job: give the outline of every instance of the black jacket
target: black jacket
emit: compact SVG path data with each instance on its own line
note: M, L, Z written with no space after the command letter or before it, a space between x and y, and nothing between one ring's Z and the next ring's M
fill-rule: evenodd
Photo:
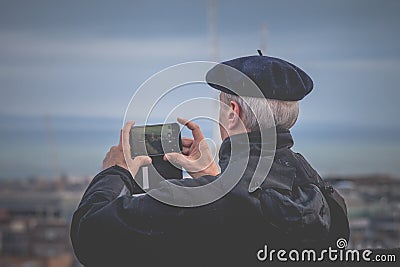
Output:
M255 264L266 264L257 260L256 253L266 245L271 249L309 247L318 248L328 246L333 236L348 235L345 231L335 229L336 233L332 233L331 220L331 211L319 185L322 180L301 155L290 151L293 141L289 131L279 131L277 135L277 148L272 166L263 183L253 192L249 194L249 184L260 156L260 136L253 133L248 134L250 142L250 159L245 172L236 186L225 196L210 204L193 208L174 207L160 202L147 195L131 196L140 190L128 171L118 166L104 170L95 177L87 189L73 217L71 229L71 239L76 256L86 266L211 266L251 266ZM230 156L231 143L240 142L240 135L225 139L219 152L221 172L224 172L229 160L236 164L243 160L241 153ZM196 186L203 185L219 177L206 176L196 179L173 180L175 184L186 186ZM121 195L124 188L128 189L129 193Z

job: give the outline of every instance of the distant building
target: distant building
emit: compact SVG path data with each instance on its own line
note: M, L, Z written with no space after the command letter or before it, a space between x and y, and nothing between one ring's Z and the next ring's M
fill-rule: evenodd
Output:
M15 191L15 184L9 187L8 189L3 187L0 196L0 266L15 267L67 267L80 266L73 253L69 237L69 225L72 214L76 208L83 193L84 187L87 184L82 184L80 190L75 190L68 192L64 191L60 192L48 181L42 181L37 184L33 183L29 183L29 189L22 192L19 190ZM76 189L77 185L73 183L72 187ZM67 183L64 187L68 187Z
M350 224L350 239L349 246L353 248L389 248L400 247L400 179L384 176L375 175L377 176L357 177L332 177L327 179L331 184L335 186L346 200Z
M73 179L43 180L35 178L24 180L0 180L0 266L15 267L76 267L80 266L73 253L69 237L69 224L73 213L77 206L90 179ZM369 176L365 177L332 177L325 179L336 187L346 200L351 230L350 240L348 248L391 248L400 247L400 179L383 176Z

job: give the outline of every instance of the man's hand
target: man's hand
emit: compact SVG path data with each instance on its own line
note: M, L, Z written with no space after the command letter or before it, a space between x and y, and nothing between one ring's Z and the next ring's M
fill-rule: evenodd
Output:
M127 164L126 164L123 152L122 143L122 131L121 129L120 136L120 140L118 145L116 146L112 146L106 155L103 161L103 170L113 166L117 165L126 169L128 169Z
M134 178L135 174L136 175L140 167L151 163L151 158L147 156L138 156L133 159L131 157L129 137L130 130L135 123L132 121L128 121L125 125L120 134L120 138L118 146L112 146L103 161L103 170L113 166L117 165L124 168L129 170Z
M178 122L185 125L192 131L193 139L189 138L182 138L182 154L178 153L169 153L164 156L164 160L167 160L172 163L177 164L183 167L193 178L197 178L206 175L211 175L216 176L219 172L218 167L214 160L210 150L206 142L202 132L199 126L192 122L182 118L178 118Z

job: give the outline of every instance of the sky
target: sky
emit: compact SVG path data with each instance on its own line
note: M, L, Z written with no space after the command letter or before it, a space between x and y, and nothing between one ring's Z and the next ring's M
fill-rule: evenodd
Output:
M170 66L189 61L212 60L212 41L210 36L209 1L110 1L0 0L0 119L0 129L4 135L20 129L23 118L39 118L50 115L55 121L59 118L104 118L122 120L130 99L137 88L152 75ZM282 58L299 66L313 78L315 86L313 92L300 103L301 110L299 122L294 129L302 133L318 132L329 135L333 128L340 136L350 132L364 140L362 147L367 146L366 154L379 150L379 158L391 149L389 160L392 174L400 170L396 166L400 163L392 158L400 152L399 143L400 123L398 119L400 109L397 101L400 97L397 82L400 72L400 37L398 29L400 25L400 2L387 0L335 1L306 0L292 1L228 1L216 0L216 24L218 60L226 60L241 56L254 55L259 47L265 47L264 54ZM211 94L213 90L205 88L200 94L194 90L182 91L181 99ZM0 166L6 166L9 159L4 149L9 141L4 137L1 145ZM390 143L383 149L380 145L380 141ZM375 138L369 139L372 132ZM86 128L94 127L89 123Z

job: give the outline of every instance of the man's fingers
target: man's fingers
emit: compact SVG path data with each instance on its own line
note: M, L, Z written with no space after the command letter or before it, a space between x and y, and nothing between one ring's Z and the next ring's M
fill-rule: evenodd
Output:
M186 119L178 117L180 118L177 119L179 123L183 124L189 128L192 132L193 137L197 140L201 140L204 139L203 133L202 132L199 126L195 123Z
M135 123L134 121L128 121L125 125L122 130L122 146L125 158L127 159L131 158L130 148L129 137L130 131L132 127Z
M110 153L116 153L120 152L119 146L112 146L110 149Z
M110 151L108 151L105 156L104 161L103 159L103 164L107 159L108 161L108 159L110 155Z
M185 156L179 153L167 153L166 155L165 153L164 159L172 163L174 163L182 166L182 163L186 161L186 160Z
M178 163L178 153L168 153L164 155L164 160L166 160L172 163Z
M122 143L122 136L123 138L122 132L122 128L120 131L120 136L118 146L121 150L123 148Z
M138 164L138 166L142 166L151 164L152 160L149 156L136 156L133 161L136 164Z
M140 168L140 167L145 166L151 164L152 160L149 156L138 156L133 159L127 160L128 166L128 168L133 177L135 177L138 172Z
M189 120L179 117L178 116L177 120L180 124L185 125L186 125L186 124L188 121Z
M182 154L187 155L188 155L190 151L190 147L183 147L182 150Z
M126 123L122 130L123 134L123 137L126 137L127 134L129 137L129 133L132 127L133 125L134 127L135 122L133 121L130 121L126 122Z
M190 147L193 143L193 139L191 138L187 138L183 137L182 140L182 145L185 146Z
M169 154L165 154L164 159L172 163L180 166L184 168L186 171L191 172L198 172L204 170L211 165L212 161L213 160L209 160L201 158L194 160L191 159L184 155L177 153L167 153Z
M183 154L187 155L189 152L192 146L194 141L192 140L194 139L188 138L182 138L182 150L181 150Z

